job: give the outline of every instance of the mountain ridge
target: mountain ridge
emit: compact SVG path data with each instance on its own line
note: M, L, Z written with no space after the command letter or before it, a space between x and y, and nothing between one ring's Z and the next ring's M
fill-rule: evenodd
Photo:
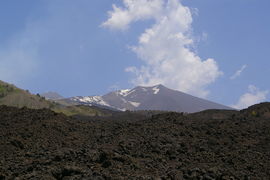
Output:
M87 105L91 106L94 105L98 105L115 109L123 111L128 110L134 111L139 110L157 110L168 111L185 112L190 113L197 112L209 109L228 109L232 110L233 108L226 106L204 99L193 96L179 91L170 89L160 84L158 85L150 87L138 86L132 89L128 89L113 91L101 96L77 96L65 99L64 101Z
M99 108L94 106L90 107L91 106L83 106L69 103L63 104L65 103L59 103L56 101L51 99L47 99L41 95L39 94L31 94L28 90L24 90L19 88L14 85L5 82L0 80L0 105L4 105L14 107L21 108L26 107L32 109L44 109L42 108L50 109L55 112L59 113L63 113L68 116L80 115L89 116L110 116L113 112L106 109Z
M49 100L53 100L64 99L64 97L58 93L57 92L47 91L49 92L42 93L41 96L44 97Z

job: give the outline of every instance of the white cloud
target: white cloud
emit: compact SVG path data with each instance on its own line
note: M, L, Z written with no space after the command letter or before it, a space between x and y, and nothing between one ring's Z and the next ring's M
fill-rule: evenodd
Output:
M210 84L214 82L222 73L219 69L217 64L214 59L209 59L203 60L191 49L194 45L194 41L191 35L192 31L192 13L190 8L184 6L177 0L123 0L124 8L121 8L114 5L114 10L109 12L109 18L103 25L109 28L122 30L127 29L132 22L141 20L150 19L154 19L154 24L140 35L138 45L131 48L144 63L144 65L140 67L130 67L125 70L134 73L136 77L131 81L136 85L140 85L151 86L157 84L163 84L166 86L202 97L206 97L209 92L206 88ZM141 8L146 10L138 10Z
M269 92L270 91L262 91L255 86L253 85L249 85L248 90L248 92L242 95L238 101L235 105L232 105L233 108L239 109L243 109L255 104L265 101Z
M113 11L108 11L109 19L101 25L108 27L112 29L118 29L123 30L127 29L130 23L134 21L146 19L150 19L150 18L154 17L158 18L162 10L163 4L163 0L123 0L123 1L125 8L117 7L114 3L113 6Z
M247 67L247 65L243 65L240 69L235 72L230 78L232 80L233 80L240 76L242 73Z

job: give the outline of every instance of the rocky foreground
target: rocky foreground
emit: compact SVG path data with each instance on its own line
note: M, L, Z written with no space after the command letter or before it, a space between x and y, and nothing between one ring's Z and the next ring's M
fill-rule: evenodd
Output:
M70 118L46 109L40 110L21 109L4 106L0 106L0 180L7 179L86 179L180 179L203 179L207 180L216 179L266 179L270 179L270 105L266 103L252 107L241 112L212 110L194 114L186 115L175 113L169 113L145 117L141 115L135 116L128 112L120 116L108 118Z

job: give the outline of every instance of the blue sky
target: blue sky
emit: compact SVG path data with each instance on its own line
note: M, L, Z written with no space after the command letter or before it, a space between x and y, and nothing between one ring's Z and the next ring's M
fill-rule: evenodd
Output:
M270 87L268 78L270 74L270 20L270 0L264 0L202 0L136 0L39 0L12 0L8 1L0 1L0 79L17 85L34 93L50 91L55 91L67 97L79 95L96 95L103 94L115 89L122 89L131 88L137 85L144 85L149 86L161 83L170 88L179 90L227 105L233 105L237 108L242 108L261 101L269 101L269 93Z

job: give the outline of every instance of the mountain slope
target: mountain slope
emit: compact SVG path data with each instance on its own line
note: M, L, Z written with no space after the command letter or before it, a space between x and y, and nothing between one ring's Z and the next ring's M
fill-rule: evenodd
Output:
M45 98L40 97L42 96L30 94L27 90L24 90L20 89L13 85L0 81L0 105L5 105L17 107L23 107L25 106L29 108L35 109L48 108L53 107L53 103L45 100Z
M55 100L61 99L65 98L56 92L47 92L42 94L41 95L41 96L47 98L45 99Z
M159 85L151 87L146 87L138 86L133 89L129 90L120 90L113 92L107 94L103 96L96 96L82 97L80 96L67 99L65 100L67 101L80 104L89 105L99 105L117 109L120 110L157 110L168 111L187 112L189 113L201 111L209 109L232 109L232 108L216 103L203 99L192 96L185 93L167 88L162 85Z
M109 110L104 110L100 108L87 106L78 106L75 104L65 104L65 105L57 103L56 102L47 100L43 97L38 94L36 95L31 94L29 91L18 88L15 86L2 81L0 81L0 105L4 105L16 107L20 108L25 107L27 107L33 109L38 109L47 108L59 113L63 113L66 115L71 116L75 115L92 116L110 116L113 112L107 111Z

